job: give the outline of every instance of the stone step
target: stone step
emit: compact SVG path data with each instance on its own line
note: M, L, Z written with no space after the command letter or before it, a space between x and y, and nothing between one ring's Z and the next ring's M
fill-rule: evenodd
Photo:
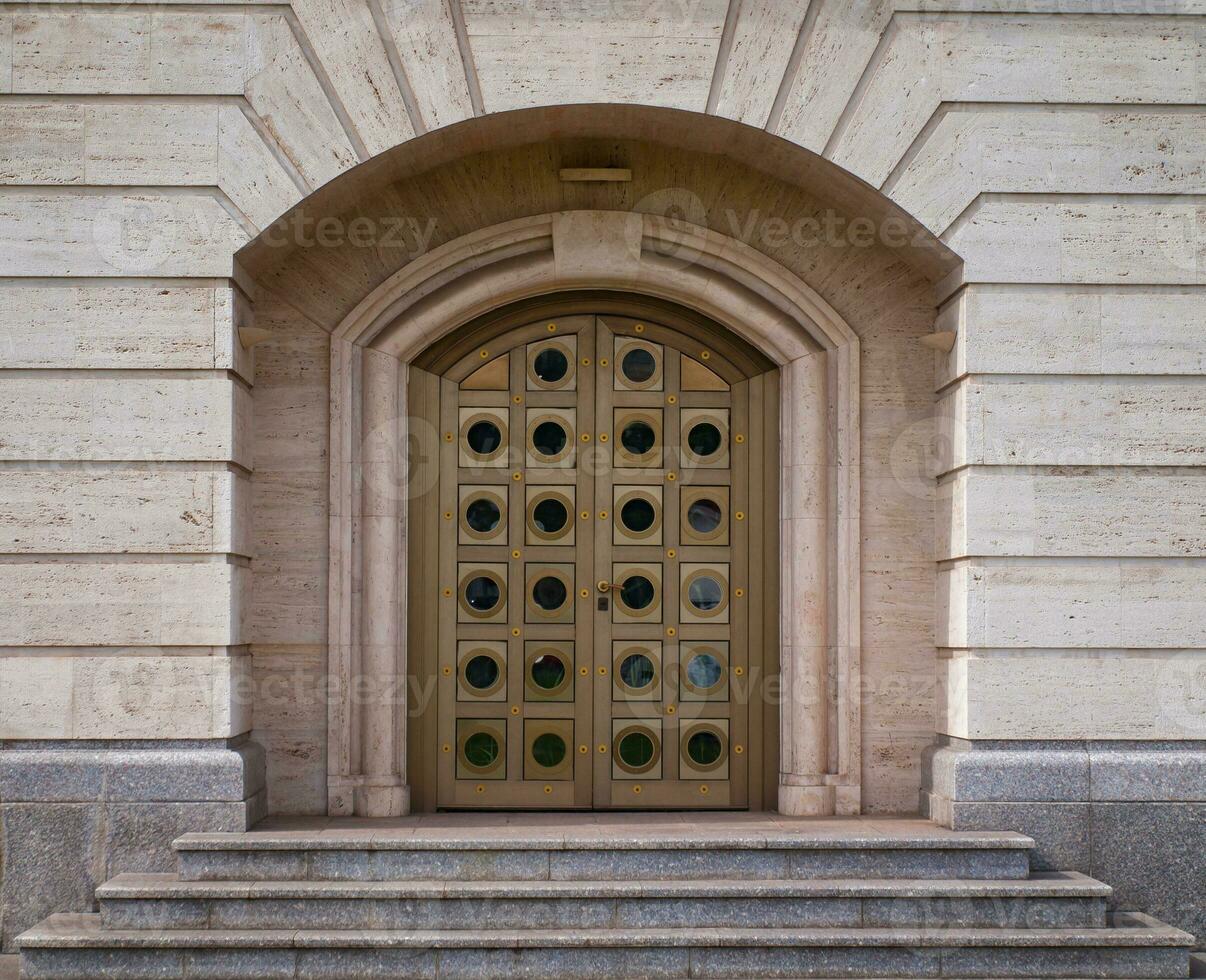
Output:
M1033 839L1013 832L955 832L936 827L896 832L867 824L852 830L809 832L806 826L790 832L685 827L678 831L592 833L590 827L568 832L472 828L425 831L408 830L304 832L282 831L185 835L174 842L181 879L190 880L623 880L869 878L948 879L1021 879L1027 877Z
M1192 937L1139 914L1123 916L1111 927L1091 929L890 929L870 928L742 929L430 930L214 930L104 931L99 915L55 915L20 938L26 980L80 980L85 977L146 977L215 980L234 976L263 978L442 977L524 976L529 978L728 977L1037 977L1164 978L1186 977Z
M96 892L105 929L538 929L723 927L730 926L773 928L864 926L988 927L1005 928L1103 927L1110 887L1071 871L1022 880L802 880L554 881L455 882L433 881L292 881L266 882L184 881L173 875L126 874L109 881Z

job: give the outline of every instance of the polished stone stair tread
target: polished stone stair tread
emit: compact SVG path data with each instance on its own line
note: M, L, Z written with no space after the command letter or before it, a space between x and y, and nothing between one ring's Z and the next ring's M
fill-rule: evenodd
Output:
M428 880L375 881L317 881L303 880L197 881L180 879L176 874L120 874L96 890L98 899L262 898L410 898L433 899L467 898L756 897L895 897L908 898L1081 897L1108 898L1113 891L1108 885L1078 872L1045 872L1026 879L801 879L566 880L460 881Z
M1030 849L1035 845L1033 839L1017 832L954 832L931 826L922 833L916 830L889 832L874 826L827 830L753 831L736 827L731 829L705 828L658 829L638 833L627 829L601 832L592 828L532 830L467 828L425 829L396 828L355 830L289 831L272 830L237 833L189 833L172 842L176 851L273 850L666 850L752 849L813 850L931 850Z
M538 948L569 947L610 948L637 947L766 947L799 946L848 947L1005 947L1023 948L1150 947L1193 947L1194 937L1141 913L1118 913L1113 926L1052 929L874 928L727 929L723 928L496 930L105 930L97 913L63 913L52 916L22 936L22 948L146 948L177 949L206 947L251 948L371 947L382 948Z

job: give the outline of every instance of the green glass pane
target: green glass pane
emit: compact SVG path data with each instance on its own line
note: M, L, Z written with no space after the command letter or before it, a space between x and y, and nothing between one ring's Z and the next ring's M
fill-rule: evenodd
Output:
M691 735L687 743L687 754L692 761L701 766L708 766L719 760L722 750L722 744L720 739L714 732L707 730L702 730Z
M499 756L500 748L498 741L494 736L486 732L475 732L466 739L464 747L464 754L466 762L470 765L477 768L485 768L491 765Z
M535 738L532 747L532 757L541 766L547 768L553 768L561 764L566 756L566 744L563 738L553 733L543 733Z
M649 765L653 759L655 751L655 746L651 737L643 732L633 732L626 735L620 740L617 750L619 757L624 764L634 769L639 769Z
M550 654L542 654L532 661L530 672L533 683L538 687L545 690L553 690L560 686L566 675L565 665L560 657Z
M465 667L464 674L466 682L473 688L481 690L490 688L498 679L500 672L499 666L496 660L486 655L477 655L470 659Z

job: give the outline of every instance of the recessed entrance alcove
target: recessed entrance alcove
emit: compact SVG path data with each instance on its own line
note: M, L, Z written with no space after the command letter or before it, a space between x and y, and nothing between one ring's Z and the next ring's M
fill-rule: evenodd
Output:
M921 473L932 426L932 353L917 342L934 328L936 282L955 273L957 259L877 193L814 154L726 120L642 107L572 106L487 116L423 137L372 160L321 189L239 254L244 326L267 331L256 350L254 503L261 542L248 606L258 678L257 736L267 745L272 812L380 816L444 808L748 808L814 815L916 810L922 749L934 738L933 497ZM628 171L627 180L566 180L570 167Z

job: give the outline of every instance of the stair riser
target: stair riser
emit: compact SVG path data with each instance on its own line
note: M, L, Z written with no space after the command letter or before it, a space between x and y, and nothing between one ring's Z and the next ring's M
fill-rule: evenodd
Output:
M100 909L106 929L398 929L403 930L712 927L782 928L809 927L1049 928L1105 926L1105 901L1092 898L985 898L978 899L727 897L690 896L669 898L417 899L101 899Z
M520 976L533 980L592 980L596 978L677 977L749 978L854 977L1040 977L1169 978L1186 976L1186 951L1159 947L1068 949L1064 948L967 948L935 949L829 947L665 948L576 948L490 949L141 949L135 950L27 949L23 962L25 980L229 980L246 977L261 980L347 980L365 978L470 978Z
M179 873L184 880L316 880L339 881L427 880L651 880L869 878L976 879L1017 880L1029 876L1028 852L1024 849L868 850L651 849L647 850L297 850L186 850L178 852Z

